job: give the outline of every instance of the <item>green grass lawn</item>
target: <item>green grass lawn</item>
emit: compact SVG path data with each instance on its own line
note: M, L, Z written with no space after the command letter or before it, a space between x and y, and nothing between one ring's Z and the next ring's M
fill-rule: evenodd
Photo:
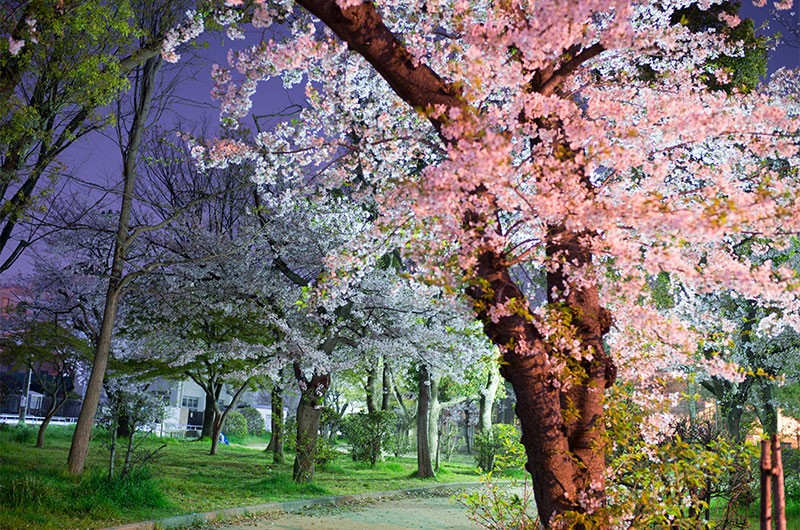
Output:
M12 427L0 431L0 528L94 528L179 514L284 500L409 488L448 482L476 481L479 477L474 464L466 457L444 464L436 479L423 480L412 477L416 469L416 459L389 457L375 467L354 462L345 454L318 471L313 483L300 485L291 480L292 454L287 453L286 464L272 465L272 458L261 450L233 445L220 447L218 456L207 455L211 442L153 439L145 444L150 448L167 443L162 456L150 466L149 472L136 474L128 480L110 482L106 479L108 451L102 433L93 441L86 473L80 477L68 476L65 471L72 430L66 427L50 426L44 449L35 449L35 430ZM244 441L264 445L267 439L249 439Z

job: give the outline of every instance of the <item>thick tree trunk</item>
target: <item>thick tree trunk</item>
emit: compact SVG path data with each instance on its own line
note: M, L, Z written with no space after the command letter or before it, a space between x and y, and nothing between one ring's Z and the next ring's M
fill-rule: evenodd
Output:
M297 452L293 467L293 477L295 481L303 483L312 481L315 473L316 445L318 437L321 414L321 410L310 404L307 396L303 396L297 410Z
M330 384L330 374L314 374L310 380L305 380L299 365L295 363L294 367L296 378L305 385L301 397L297 412L297 427L296 456L293 467L293 478L296 482L304 483L312 481L314 477L316 460L316 447L319 431L321 412L321 408L325 394Z
M481 390L479 400L479 415L477 428L478 432L484 433L489 431L492 426L492 419L493 405L499 386L501 377L498 370L491 369L488 378L486 386Z
M431 449L429 443L429 415L431 396L431 383L428 370L424 364L419 364L419 387L417 417L417 453L418 467L417 476L421 478L430 478L435 477L431 457Z
M151 106L155 83L155 79L161 64L161 57L157 56L146 61L142 68L139 91L134 118L129 134L128 144L123 153L123 173L124 187L110 275L102 321L94 358L81 409L74 433L68 458L68 473L73 474L81 474L84 468L108 360L119 298L123 284L123 271L125 258L128 247L131 243L129 239L129 227L135 181L138 152Z
M603 506L605 485L603 402L603 390L614 382L615 368L603 349L602 338L610 327L610 315L599 303L598 289L593 285L572 285L561 267L547 273L548 301L559 304L570 313L572 328L583 352L591 352L591 359L584 358L578 361L572 377L572 385L564 392L560 383L554 384L559 375L551 372L552 348L541 336L535 326L522 315L510 314L495 321L488 315L488 308L499 306L511 299L524 300L525 296L513 282L502 257L491 251L480 254L475 273L488 285L470 287L469 294L483 308L479 313L488 337L504 350L504 363L500 372L512 385L517 399L516 412L522 426L522 441L528 457L526 468L532 476L534 493L540 516L547 523L554 516L569 511L586 512L577 499L585 494L590 504ZM579 266L591 263L591 256L580 240L581 236L557 226L549 229L547 255L560 257L561 261ZM528 345L527 351L519 348L520 343Z
M201 436L201 438L209 438L213 437L214 424L216 413L214 407L214 403L218 401L222 385L212 385L212 388L216 387L213 393L209 392L205 392L205 403Z

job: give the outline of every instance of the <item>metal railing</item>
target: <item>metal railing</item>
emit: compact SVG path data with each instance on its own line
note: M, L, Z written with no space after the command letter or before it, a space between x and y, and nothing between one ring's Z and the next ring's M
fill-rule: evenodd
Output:
M77 423L78 418L68 417L61 417L55 416L50 421L50 425L68 425ZM11 424L19 424L19 414L0 414L0 423ZM37 425L42 423L45 417L26 415L25 420L25 424Z

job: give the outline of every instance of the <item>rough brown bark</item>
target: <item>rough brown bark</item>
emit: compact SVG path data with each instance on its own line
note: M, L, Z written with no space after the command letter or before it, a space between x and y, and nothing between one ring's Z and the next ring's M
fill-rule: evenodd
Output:
M304 385L297 411L297 425L296 456L293 467L293 480L303 483L312 481L315 473L316 446L319 433L321 410L325 393L330 385L330 374L314 374L310 380L306 380L299 365L295 363L294 367L296 379Z
M309 482L313 480L315 472L316 445L320 425L321 411L309 403L308 396L303 395L297 409L297 452L293 467L293 479L297 482Z
M431 392L431 385L429 373L424 364L420 364L419 369L418 384L419 382L417 420L417 455L418 465L417 476L421 478L430 478L435 477L432 463L429 433L429 424Z

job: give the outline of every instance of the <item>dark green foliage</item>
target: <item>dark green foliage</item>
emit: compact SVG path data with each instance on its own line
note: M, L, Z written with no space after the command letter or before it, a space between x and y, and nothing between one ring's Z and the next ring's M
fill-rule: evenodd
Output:
M335 460L339 454L333 443L329 440L321 436L317 438L315 454L315 462L316 466L322 469L325 469L327 465Z
M291 451L295 451L297 446L297 421L296 416L290 416L285 420L284 425L284 448Z
M230 411L227 416L223 428L223 432L227 435L242 438L248 435L248 424L243 414L237 411Z
M519 429L514 426L505 424L497 424L492 426L490 431L476 433L474 443L476 453L475 457L478 465L482 471L487 472L491 471L498 466L505 469L522 466L524 451L520 442L521 435Z
M730 92L735 89L748 92L753 90L767 71L768 43L766 38L756 36L753 19L743 19L739 24L732 28L720 18L720 14L737 15L741 6L740 2L727 2L710 6L706 9L700 9L696 3L674 13L671 22L684 25L693 32L706 32L712 30L725 36L726 41L730 43L743 42L744 56L729 56L723 54L706 64L709 73L703 75L703 80L710 89ZM712 73L719 69L724 69L729 75L728 83L720 83Z
M395 415L387 411L377 411L370 413L362 412L346 416L342 422L342 429L345 436L352 446L351 453L353 460L367 462L374 466L381 457L382 450L390 448L393 438L395 419Z
M263 436L265 429L265 422L263 417L257 409L253 407L247 407L241 410L241 414L245 418L247 427L247 434L251 436Z
M36 427L23 425L23 426L10 427L9 431L9 435L7 439L16 443L25 444L33 443L36 439L38 429Z

